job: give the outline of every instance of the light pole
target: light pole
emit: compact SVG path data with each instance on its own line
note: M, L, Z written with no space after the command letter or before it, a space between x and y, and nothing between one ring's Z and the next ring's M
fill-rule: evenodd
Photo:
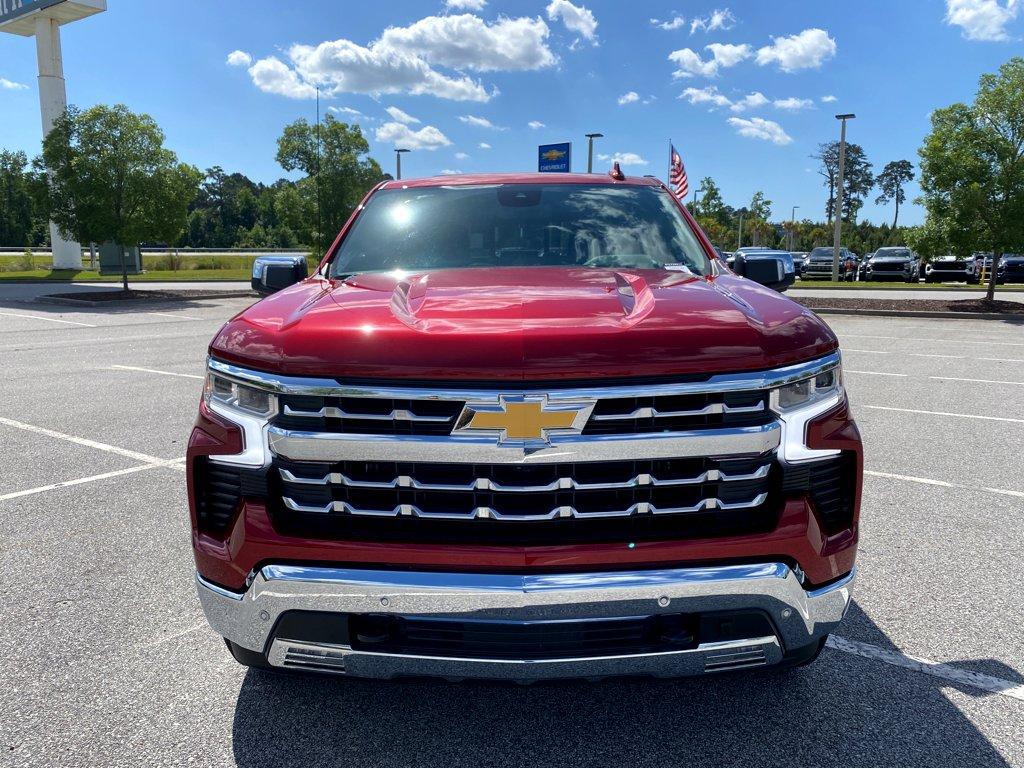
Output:
M593 172L593 144L595 138L603 138L603 134L599 133L589 133L585 135L588 140L588 153L587 172L588 174Z
M743 217L742 210L739 214L738 233L737 248L737 252L742 246Z
M401 154L410 152L410 150L406 148L395 148L396 158L396 179L399 180L401 179Z
M790 223L789 240L789 246L788 250L791 251L793 250L794 239L793 237L794 233L795 221L795 211L801 206L795 205L792 207Z
M846 138L846 120L856 118L853 113L835 115L836 119L841 121L841 131L839 151L839 161L836 199L833 212L834 218L834 235L832 280L837 283L839 279L839 270L843 193Z

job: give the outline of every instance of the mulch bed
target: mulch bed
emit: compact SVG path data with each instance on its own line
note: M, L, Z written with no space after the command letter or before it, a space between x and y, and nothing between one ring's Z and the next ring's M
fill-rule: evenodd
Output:
M793 300L813 310L826 309L852 309L894 311L913 311L963 313L1011 314L1024 316L1024 303L1011 301L994 300L990 302L982 298L975 298L960 300L944 300L922 299L905 300L862 298L797 297L793 295Z
M127 292L116 290L59 293L46 295L51 298L74 300L86 302L136 302L157 301L162 302L214 298L256 296L254 292L242 290L230 290L216 291L192 289L180 290L131 290Z

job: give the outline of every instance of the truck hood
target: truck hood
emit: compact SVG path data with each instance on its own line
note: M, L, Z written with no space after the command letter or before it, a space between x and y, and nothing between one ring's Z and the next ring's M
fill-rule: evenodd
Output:
M365 274L344 280L310 279L264 299L233 318L220 331L209 348L212 356L241 365L282 374L352 379L389 379L507 381L687 375L762 369L803 361L835 350L837 338L816 315L774 291L730 274L707 279L676 271L561 268L445 269L419 274Z

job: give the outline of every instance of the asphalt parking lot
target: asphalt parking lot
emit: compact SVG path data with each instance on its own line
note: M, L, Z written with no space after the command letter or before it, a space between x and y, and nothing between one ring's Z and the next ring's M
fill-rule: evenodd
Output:
M3 627L0 631L0 764L478 765L1024 765L1024 327L995 321L827 317L842 340L847 382L867 451L859 582L849 618L815 665L792 671L669 681L635 680L518 685L433 682L378 683L245 671L206 626L195 594L182 463L201 387L206 345L220 323L247 300L208 300L128 312L0 301L0 538L4 578Z

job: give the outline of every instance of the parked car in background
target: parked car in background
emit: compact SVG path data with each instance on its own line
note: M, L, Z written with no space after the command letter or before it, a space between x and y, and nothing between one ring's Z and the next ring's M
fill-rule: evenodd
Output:
M802 276L806 268L809 252L791 252L794 259L797 275Z
M917 283L920 276L920 258L907 247L884 247L877 250L871 258L866 262L863 279L868 281L885 280L902 280L909 283Z
M953 281L962 281L976 285L979 281L979 269L974 259L953 255L943 255L933 259L924 266L924 278L926 283Z
M821 246L814 249L808 254L807 265L801 277L806 280L819 279L830 280L832 276L834 250L833 247ZM839 280L844 281L852 281L856 279L857 269L856 255L846 247L840 247Z
M1020 254L1005 254L1001 260L997 272L997 283L1024 283L1024 255Z

